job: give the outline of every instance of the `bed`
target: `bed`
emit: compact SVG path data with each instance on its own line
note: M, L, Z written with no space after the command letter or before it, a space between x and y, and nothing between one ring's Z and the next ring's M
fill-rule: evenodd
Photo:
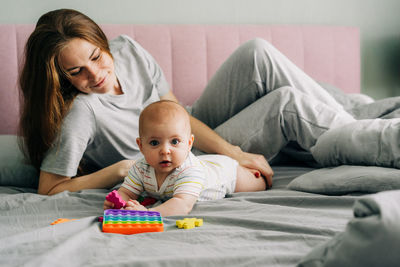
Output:
M34 25L0 25L0 153L0 266L296 266L397 266L400 259L397 252L400 245L400 205L398 157L394 156L389 165L364 166L363 161L340 161L337 154L321 159L327 166L322 168L296 161L296 158L306 158L311 156L298 150L287 163L274 166L274 185L270 190L252 193L234 193L221 200L197 203L188 217L203 218L203 226L187 230L177 228L175 224L182 216L163 217L164 231L131 235L104 233L98 218L103 214L102 205L106 195L113 189L64 192L51 196L36 195L37 172L23 161L16 142L19 102L17 78L26 39ZM206 83L226 57L242 42L257 37L267 39L310 75L318 81L358 118L366 119L381 118L399 118L400 99L396 97L379 101L375 101L360 93L360 50L358 29L351 27L275 25L101 25L110 39L125 33L143 45L158 61L176 95L183 104L190 105L201 93ZM388 141L396 156L399 145L394 134ZM59 218L75 219L68 222L50 225ZM320 147L324 150L330 144L322 141ZM284 151L289 156L292 147ZM330 134L324 139L332 139ZM395 119L393 128L398 125Z

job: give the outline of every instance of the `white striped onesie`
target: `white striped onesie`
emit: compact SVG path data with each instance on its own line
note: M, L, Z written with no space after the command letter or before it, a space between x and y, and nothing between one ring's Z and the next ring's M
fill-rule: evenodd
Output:
M163 184L158 188L154 168L149 165L143 158L135 162L134 166L130 169L126 177L122 186L136 194L139 195L144 191L150 196L163 201L169 200L175 194L183 193L192 195L198 197L198 201L203 201L221 199L226 195L234 192L236 181L237 168L238 164L235 160L223 155L203 155L196 157L190 152L187 158L182 165L178 167L170 174L166 178Z

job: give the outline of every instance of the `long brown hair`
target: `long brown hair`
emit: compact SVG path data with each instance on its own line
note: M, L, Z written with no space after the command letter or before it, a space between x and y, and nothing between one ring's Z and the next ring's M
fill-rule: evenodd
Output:
M58 136L64 118L72 104L73 100L79 92L68 80L67 73L59 63L59 56L62 49L74 38L81 38L97 46L103 51L111 55L106 36L99 26L87 16L75 10L67 9L60 9L46 13L40 17L33 32L28 39L25 48L25 60L19 79L22 95L22 103L19 133L22 138L21 146L32 164L39 169L45 154L54 143Z

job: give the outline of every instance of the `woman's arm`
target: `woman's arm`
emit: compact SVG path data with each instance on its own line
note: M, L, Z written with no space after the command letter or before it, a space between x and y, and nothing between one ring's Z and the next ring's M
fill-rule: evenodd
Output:
M240 165L252 169L260 171L262 175L266 178L268 184L268 188L272 186L272 181L273 171L266 159L262 155L244 152L238 146L234 146L226 141L210 128L205 124L199 120L191 116L191 123L192 131L195 137L194 146L199 149L207 153L220 154L226 155L238 161ZM179 102L171 91L165 95L161 97L161 99L174 101Z
M115 185L122 181L127 174L129 170L132 166L134 162L133 160L123 160L116 163L98 171L90 174L73 178L59 175L43 171L40 172L38 191L39 194L47 195L51 195L67 190L72 192L77 191L84 189L106 188L110 188Z

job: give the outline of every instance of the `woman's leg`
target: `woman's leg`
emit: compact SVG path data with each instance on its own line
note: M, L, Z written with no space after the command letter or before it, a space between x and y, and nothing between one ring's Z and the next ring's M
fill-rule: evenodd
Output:
M269 161L275 157L283 147L285 147L290 141L294 141L298 143L300 147L307 151L314 145L318 137L328 129L338 127L354 121L354 118L344 110L338 110L320 101L316 98L290 87L283 87L277 89L256 101L216 128L215 131L226 140L232 144L240 146L242 150L263 155Z
M298 90L307 95L311 95L327 105L337 110L342 110L342 106L318 84L295 65L274 47L266 41L261 39L256 39L247 42L240 46L224 63L209 82L201 97L195 103L192 108L192 115L205 123L212 128L214 128L221 124L260 98L278 88L285 86L290 86L294 90ZM265 107L264 112L268 111L269 107ZM253 114L256 116L262 115L260 114Z

